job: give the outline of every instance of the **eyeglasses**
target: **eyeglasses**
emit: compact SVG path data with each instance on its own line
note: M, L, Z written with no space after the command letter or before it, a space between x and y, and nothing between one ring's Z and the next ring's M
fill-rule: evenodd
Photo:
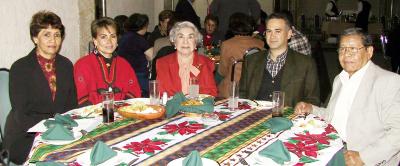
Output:
M337 50L337 52L341 55L346 54L344 53L348 53L352 55L357 54L359 51L360 50L364 48L367 48L363 46L363 47L358 48L354 47L339 47Z

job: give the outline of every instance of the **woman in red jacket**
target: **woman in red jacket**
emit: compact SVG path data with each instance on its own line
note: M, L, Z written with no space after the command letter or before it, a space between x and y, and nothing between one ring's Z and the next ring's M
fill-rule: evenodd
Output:
M214 63L208 57L197 54L196 47L197 43L201 42L202 36L194 24L187 21L175 23L170 32L170 41L175 45L176 52L168 55L157 60L156 65L157 75L157 79L159 83L161 93L166 92L171 96L178 92L182 92L188 95L189 81L191 77L197 77L199 84L199 93L215 96L217 95L217 90L213 75L214 67Z
M126 60L115 54L115 51L117 47L117 37L118 35L116 31L117 27L116 23L110 18L100 18L100 19L93 21L91 25L91 32L96 50L78 60L74 66L74 75L78 98L78 104L81 106L100 103L102 101L101 96L101 92L112 90L114 93L115 100L122 100L130 98L141 97L141 89L134 71Z

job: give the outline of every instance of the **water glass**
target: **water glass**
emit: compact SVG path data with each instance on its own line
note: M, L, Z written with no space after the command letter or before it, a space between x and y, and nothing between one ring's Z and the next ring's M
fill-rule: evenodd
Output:
M285 93L281 91L274 91L273 94L272 101L273 105L272 112L272 117L282 117L283 115L284 103Z
M188 92L189 94L189 98L193 99L197 99L199 96L199 82L197 77L191 77L189 81L189 88Z
M159 90L158 81L156 80L150 80L149 83L149 90L150 104L153 105L158 105L160 100L160 94Z
M237 108L238 108L239 91L239 83L235 81L233 82L232 83L229 88L229 95L228 108L233 111L234 110Z
M109 123L114 122L114 93L111 91L101 92L102 102L102 107L103 119L103 123Z

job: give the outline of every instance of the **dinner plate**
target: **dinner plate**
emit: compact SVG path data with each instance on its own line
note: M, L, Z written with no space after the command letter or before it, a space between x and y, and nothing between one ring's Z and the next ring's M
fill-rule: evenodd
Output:
M117 165L124 162L124 163L128 163L132 160L136 158L138 158L129 153L122 152L120 151L116 151L117 153L117 155L98 165L96 166L110 166ZM90 154L92 149L88 150L88 151L77 157L76 162L80 164L80 165L89 166L91 165L90 158Z
M254 101L258 104L257 108L260 109L269 109L273 107L273 103L271 101L259 100Z
M306 130L310 132L310 134L320 134L325 131L326 130L324 130L327 125L326 122L313 118L313 116L309 115L306 119L302 118L297 118L293 120L293 125L291 129L293 131L296 133L302 132Z
M49 140L43 139L40 135L40 139L43 143L47 144L56 145L63 145L68 144L80 139L82 137L82 133L80 132L73 132L74 136L74 139L72 140Z
M205 158L201 158L202 162L202 165L209 166L219 166L217 162L213 160ZM182 166L182 161L183 163L184 158L180 158L176 159L168 163L167 166Z
M67 113L71 115L71 116L75 115L85 117L97 117L102 115L101 103L98 104L94 105L92 105L88 106L72 110Z

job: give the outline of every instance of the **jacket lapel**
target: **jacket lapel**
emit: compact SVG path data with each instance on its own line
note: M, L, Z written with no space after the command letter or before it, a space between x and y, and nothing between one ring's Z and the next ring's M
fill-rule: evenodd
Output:
M260 55L262 56L258 56L256 61L252 61L256 63L250 64L249 64L246 66L250 69L254 69L253 70L249 72L249 78L253 78L250 80L255 80L250 83L251 87L255 87L253 88L249 88L249 98L256 98L258 94L258 92L261 86L263 79L264 72L266 72L266 65L267 59L265 54Z
M43 96L49 101L52 101L52 98L50 88L48 84L48 82L41 68L36 56L36 49L33 49L30 53L29 55L31 63L33 66L33 78L36 78L32 81L35 81L38 89L41 89L38 91L41 91Z
M292 79L292 78L296 73L295 74L297 67L297 63L294 58L293 55L294 57L292 50L289 49L287 55L285 63L282 69L281 68L282 72L281 86L281 89L287 89L287 88L290 83Z

